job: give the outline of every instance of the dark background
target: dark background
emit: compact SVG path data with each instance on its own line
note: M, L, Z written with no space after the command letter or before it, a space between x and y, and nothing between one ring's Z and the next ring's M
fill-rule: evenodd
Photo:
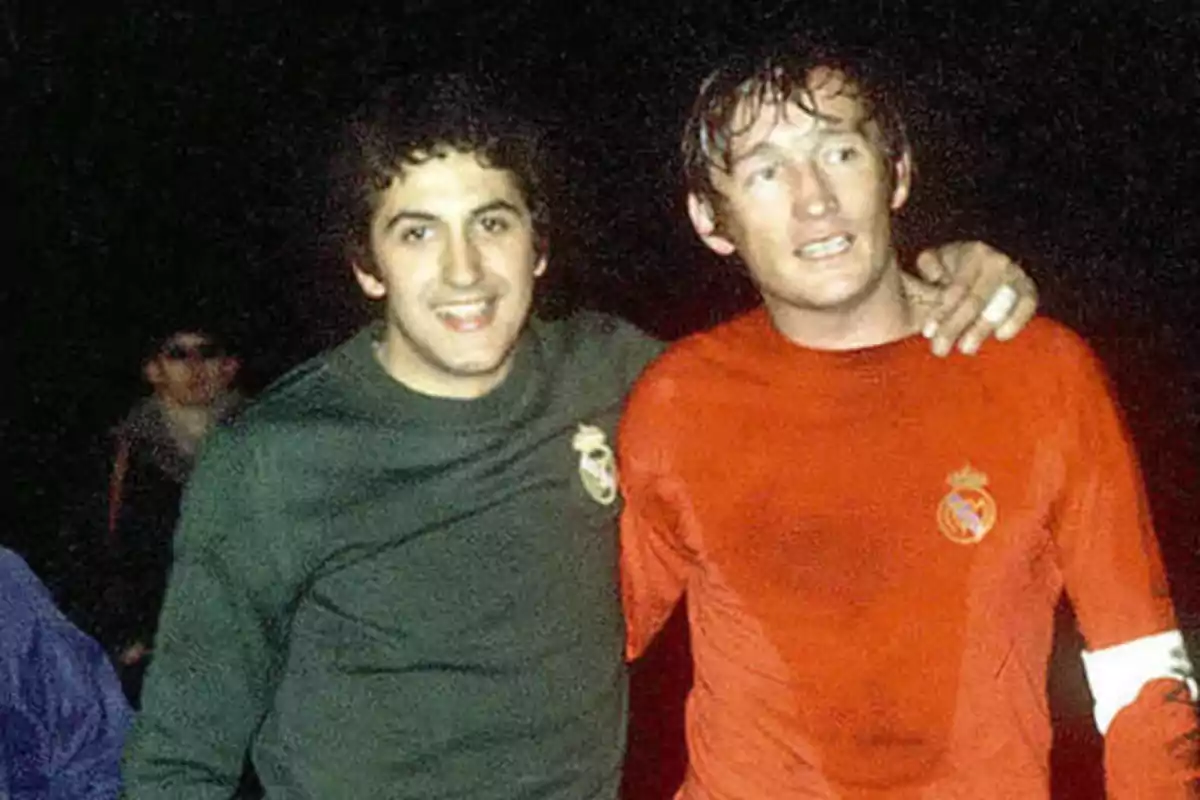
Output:
M672 151L691 92L713 52L764 32L827 25L846 39L887 48L922 101L913 122L920 173L914 201L903 215L909 248L954 238L983 238L1019 258L1043 288L1043 309L1089 335L1111 370L1142 452L1169 563L1189 626L1196 627L1197 481L1194 441L1200 420L1200 225L1195 224L1200 168L1200 14L1184 2L775 2L473 2L342 3L307 12L282 2L227 4L127 2L80 10L59 0L3 0L0 39L2 171L8 201L0 287L4 540L47 569L58 557L60 516L94 466L95 442L140 392L138 366L149 337L181 325L209 325L236 342L246 359L246 383L252 390L353 329L364 313L347 270L317 246L321 156L331 126L380 75L414 66L482 65L511 77L541 99L563 151L561 175L571 194L559 201L550 304L557 309L586 305L619 312L667 337L725 318L752 298L736 271L709 258L686 227Z

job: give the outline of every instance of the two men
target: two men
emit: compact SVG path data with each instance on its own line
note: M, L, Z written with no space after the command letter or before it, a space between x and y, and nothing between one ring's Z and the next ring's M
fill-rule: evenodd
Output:
M380 322L282 379L226 431L215 433L193 475L176 540L175 565L125 775L130 798L228 797L249 749L268 797L615 798L618 792L625 728L624 623L617 588L617 490L611 441L627 390L661 346L623 322L587 313L550 323L529 315L536 279L549 268L546 239L549 203L543 188L538 137L470 82L421 76L383 91L349 124L332 194L357 282L383 308ZM974 263L955 265L987 292L1015 268L990 250L947 250Z
M636 385L621 426L622 573L631 658L640 654L686 590L695 672L687 719L690 765L680 798L1046 798L1051 731L1045 689L1055 606L1065 586L1090 647L1084 658L1105 745L1110 797L1195 798L1199 779L1195 679L1175 620L1132 446L1095 357L1078 337L1057 323L1038 319L1014 342L971 359L936 360L921 339L920 306L905 288L892 244L892 219L910 196L913 166L902 117L865 63L801 46L719 68L702 87L683 140L693 228L712 251L741 258L763 297L762 308L673 345Z

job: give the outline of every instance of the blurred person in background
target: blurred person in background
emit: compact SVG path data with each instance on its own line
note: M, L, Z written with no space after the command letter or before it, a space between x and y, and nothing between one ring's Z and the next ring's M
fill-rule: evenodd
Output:
M179 513L182 490L189 477L201 443L213 429L229 420L243 403L243 396L234 386L241 364L213 334L199 329L178 329L159 341L142 364L142 376L152 392L137 402L114 430L108 489L107 526L107 550L116 572L105 592L106 640L114 649L126 692L135 707L139 702L141 679L150 654L171 562L171 540Z

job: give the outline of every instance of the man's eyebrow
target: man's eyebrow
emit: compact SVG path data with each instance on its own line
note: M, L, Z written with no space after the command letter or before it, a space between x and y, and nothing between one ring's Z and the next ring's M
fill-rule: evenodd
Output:
M421 222L425 223L438 221L435 215L425 212L410 210L400 210L388 218L384 226L384 231L389 232L395 227L402 222Z
M810 135L819 140L829 137L847 134L853 134L865 137L870 136L867 128L871 122L871 118L863 117L849 121L844 117L836 117L824 115L816 117L817 122L812 131L805 135ZM770 141L761 141L745 152L734 154L730 160L730 168L736 167L739 163L756 158L778 154L785 149Z
M437 215L428 212L404 209L396 212L388 218L384 225L384 231L389 232L402 222L431 223L440 220ZM486 203L471 210L469 216L474 218L498 211L506 211L517 216L523 215L523 209L515 203L504 199L498 199Z
M478 217L490 213L498 211L506 211L517 216L523 216L524 212L521 207L510 201L502 199L497 199L484 204L472 210L471 217Z
M745 161L760 157L778 154L783 149L774 143L769 141L760 141L750 149L742 153L735 153L730 160L731 167L735 167L739 164Z
M822 118L818 126L818 132L824 134L836 134L851 133L863 135L868 135L868 127L872 121L870 117L860 116L855 119L849 120L843 117L832 117Z

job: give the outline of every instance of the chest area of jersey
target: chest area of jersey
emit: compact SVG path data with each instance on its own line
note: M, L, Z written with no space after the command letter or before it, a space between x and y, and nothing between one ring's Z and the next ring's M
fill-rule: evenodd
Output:
M992 416L996 411L986 404L949 414L930 408L900 404L887 409L887 419L859 418L851 414L789 416L783 409L767 414L744 403L725 408L720 424L706 425L686 444L679 475L692 522L688 533L704 564L727 580L818 602L890 603L943 583L960 587L972 570L1012 573L1045 548L1058 470L1054 454L1035 429Z
M315 542L311 596L345 620L353 618L378 630L402 629L408 638L431 641L450 635L520 639L548 626L595 625L595 618L613 616L618 501L612 439L617 409L599 408L576 415L546 415L513 428L463 434L421 430L381 441L364 430L351 470L314 464L292 488L291 522L308 530L307 540Z

